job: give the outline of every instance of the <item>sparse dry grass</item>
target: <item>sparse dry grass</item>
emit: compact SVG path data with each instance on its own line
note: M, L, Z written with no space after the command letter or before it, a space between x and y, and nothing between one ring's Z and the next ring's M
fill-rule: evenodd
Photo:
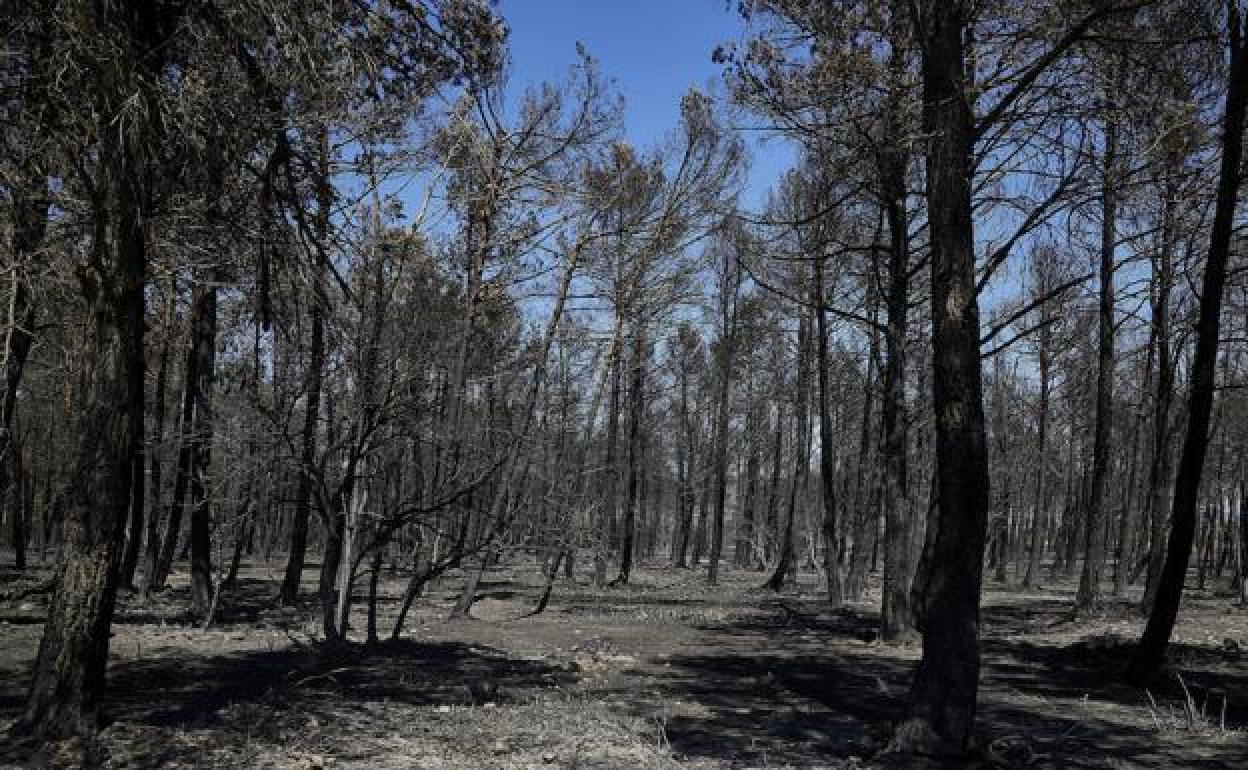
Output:
M803 591L778 596L757 590L758 574L727 571L723 585L709 590L695 573L641 569L630 587L604 590L561 582L546 614L525 618L537 591L536 573L511 568L493 574L472 620L447 625L443 619L459 583L449 578L413 610L403 644L327 654L317 643L315 608L277 609L272 569L252 569L239 594L226 599L218 626L205 632L188 626L182 586L148 603L127 598L119 609L110 677L116 721L92 741L42 748L32 766L124 768L435 768L559 768L673 770L894 767L877 756L903 706L917 646L882 645L873 639L874 595L848 612L827 613L812 577ZM980 694L986 768L1248 767L1245 693L1233 685L1247 681L1245 612L1227 611L1224 598L1200 596L1186 603L1173 663L1186 678L1146 694L1115 683L1111 673L1136 638L1142 619L1123 605L1111 605L1098 616L1070 621L1068 592L1013 593L992 588L985 604L984 675ZM37 599L0 605L0 717L15 714L40 627L24 617L46 611ZM382 631L387 631L401 583L383 584ZM354 627L364 627L362 604Z

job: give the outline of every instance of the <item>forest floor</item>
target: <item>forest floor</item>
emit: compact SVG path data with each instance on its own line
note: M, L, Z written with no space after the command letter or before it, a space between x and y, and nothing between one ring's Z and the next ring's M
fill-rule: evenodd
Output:
M281 564L248 566L207 632L190 625L185 572L175 572L170 591L150 601L123 596L115 619L109 670L109 726L90 742L47 746L0 744L0 767L205 768L618 768L708 770L715 768L860 768L897 766L876 757L903 711L917 648L875 642L877 593L841 612L826 610L814 573L805 574L801 590L777 594L760 591L761 573L728 570L717 588L706 588L704 571L639 569L628 587L593 590L585 576L576 584L560 582L546 612L526 618L538 592L536 568L501 569L490 575L470 620L443 622L460 581L448 577L414 607L401 641L367 649L361 645L331 651L317 644L313 564L305 575L306 605L284 610L276 607ZM1114 680L1143 624L1126 600L1110 602L1096 618L1071 619L1072 586L1023 593L988 582L984 601L980 717L986 767L1085 768L1248 768L1248 611L1209 591L1186 596L1169 675L1148 692ZM19 712L47 608L47 595L0 603L0 729ZM382 582L381 631L385 639L403 587L398 580ZM39 579L0 569L0 596ZM363 637L362 599L352 635Z

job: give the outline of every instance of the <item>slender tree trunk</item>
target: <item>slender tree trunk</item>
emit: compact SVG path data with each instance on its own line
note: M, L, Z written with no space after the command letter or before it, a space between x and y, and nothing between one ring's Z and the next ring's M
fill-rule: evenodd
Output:
M1240 183L1246 96L1248 89L1248 53L1245 49L1248 18L1242 19L1237 0L1228 0L1229 66L1222 139L1222 156L1213 223L1200 298L1195 358L1192 369L1187 430L1179 463L1166 559L1158 585L1156 600L1140 641L1133 654L1127 674L1133 681L1143 681L1155 673L1162 663L1179 608L1191 550L1202 472L1208 445L1218 351L1221 310Z
M1145 589L1140 607L1141 613L1148 614L1155 603L1159 581L1165 558L1165 528L1173 484L1172 413L1175 367L1170 345L1171 339L1170 322L1171 318L1170 297L1173 281L1172 263L1175 234L1174 212L1176 191L1171 184L1163 210L1163 241L1154 262L1155 289L1152 293L1152 335L1156 349L1157 374L1152 421L1152 447L1148 483L1149 545Z
M762 557L759 569L772 561L779 535L778 513L782 488L781 481L783 458L783 440L785 425L783 401L777 400L775 410L776 412L771 464L771 472L765 521L765 528Z
M679 448L678 465L680 491L679 496L680 517L673 541L672 563L676 568L685 568L693 520L695 491L693 486L694 436L688 401L688 362L682 361L680 375L680 418L682 430L682 441Z
M256 511L248 492L244 492L245 496L236 514L237 523L235 531L235 537L229 565L226 575L220 585L220 591L236 588L243 554L250 539L254 536Z
M744 490L739 503L741 518L739 529L735 562L739 568L748 569L752 567L757 557L755 551L758 514L759 485L762 460L762 430L765 423L762 403L756 403L751 378L751 383L745 432L746 452L746 461L743 475L744 481Z
M707 583L713 586L718 584L719 562L721 558L726 508L728 457L727 447L728 435L730 375L732 341L723 342L728 349L721 353L716 399L716 412L712 443L714 454L714 503L710 549L709 548Z
M1049 344L1051 330L1046 326L1040 330L1038 365L1039 372L1038 457L1035 507L1036 513L1032 526L1026 572L1023 581L1023 588L1034 588L1039 575L1044 545L1043 535L1049 515L1048 430L1050 389L1051 383Z
M821 530L824 543L824 565L828 591L828 603L833 608L840 608L844 602L844 597L839 556L840 552L837 503L835 489L835 441L830 411L831 386L829 380L829 362L823 264L821 258L813 261L815 295L817 370L819 413L821 493L823 512Z
M700 467L700 489L698 493L697 508L697 516L694 528L692 550L690 560L690 567L698 567L707 547L707 521L711 498L711 487L713 475L712 465L713 451L707 453L705 457L701 458ZM701 439L705 442L706 438L704 432Z
M149 594L164 589L174 560L195 457L194 419L196 400L196 388L200 376L198 370L201 358L197 355L194 332L202 323L194 314L203 307L193 301L190 323L192 333L186 361L181 410L179 418L179 446L172 497L164 535L156 560L145 579L144 593Z
M905 392L906 338L908 332L909 274L908 220L905 197L905 173L907 160L903 152L892 150L881 158L881 178L886 200L886 214L890 237L886 307L885 366L881 412L885 537L880 636L885 641L903 640L915 634L915 619L910 600L915 566L913 548L915 525L909 497L908 450L908 418Z
M717 585L722 550L726 508L728 463L728 438L732 369L736 351L738 294L741 283L741 272L735 264L726 261L721 271L720 288L720 335L717 365L716 395L715 399L716 411L712 437L712 446L714 454L714 505L707 579L708 585Z
M191 428L192 459L190 484L191 512L191 583L193 608L198 618L207 618L214 594L211 571L211 543L210 538L211 500L209 493L209 478L213 429L213 391L217 326L217 288L210 283L197 288L192 315L192 345L190 354L197 359L194 369L197 378L187 386L193 389L195 403Z
M810 359L809 350L810 326L809 321L804 315L799 322L797 349L798 364L795 401L795 415L794 474L789 490L789 498L777 549L776 564L764 587L772 591L779 591L784 588L789 573L793 570L797 556L795 552L795 529L798 512L798 498L809 468L808 444L810 387Z
M278 600L285 606L295 605L298 597L306 556L308 525L312 504L312 486L317 454L317 428L319 421L325 363L324 324L328 301L325 285L326 257L318 251L328 238L333 195L330 177L327 134L321 131L318 177L316 185L317 211L314 227L318 245L312 268L311 295L309 299L310 333L306 378L304 419L301 434L296 500L291 523L291 543Z
M1098 606L1101 600L1101 575L1105 560L1106 538L1109 522L1105 500L1113 419L1112 409L1114 368L1115 323L1114 256L1116 240L1117 194L1117 126L1114 118L1108 118L1105 127L1105 146L1102 193L1102 218L1100 256L1100 281L1095 430L1094 434L1090 492L1086 519L1086 544L1085 557L1076 602L1077 611L1086 612Z
M644 409L644 372L645 344L642 323L639 318L635 323L630 395L627 499L623 525L621 567L614 584L627 584L632 570L639 509L643 504L639 489L639 474L644 473L644 460L642 456L642 421Z
M342 641L348 630L339 624L336 583L343 556L343 543L345 535L346 518L341 509L342 499L335 499L331 510L323 513L327 522L318 581L318 597L321 610L323 634L326 642L332 644Z
M160 522L163 464L161 453L164 441L169 354L177 292L176 281L171 280L164 318L164 333L159 360L153 409L153 434L148 449L149 464L151 476L149 500L150 513L147 517L146 570L143 582L144 593L152 583L151 578L158 568L160 556Z
M867 467L876 461L872 438L874 398L878 384L875 371L879 350L879 333L874 327L868 331L868 352L865 376L862 383L863 406L860 422L859 447L855 465L854 490L855 499L852 536L853 544L848 560L849 564L844 583L843 594L845 599L855 601L862 597L877 538L869 534L872 527L878 529L877 492L878 474ZM869 317L874 324L878 315L874 281L871 281Z
M1137 474L1140 438L1143 420L1133 416L1132 421L1134 425L1129 446L1130 455L1127 461L1128 469L1126 475L1126 493L1123 497L1119 520L1119 529L1115 552L1115 560L1113 576L1113 597L1121 597L1125 589L1130 569L1130 561L1136 525L1135 505L1133 503L1133 494L1137 487L1136 478Z
M13 272L13 286L8 316L8 326L4 346L4 391L0 398L0 496L12 485L16 492L12 498L16 503L11 509L13 542L17 570L26 570L26 536L21 501L21 474L15 471L21 467L19 448L13 436L18 391L25 366L33 341L35 310L28 285L15 266ZM46 204L42 204L42 214L30 211L31 205L19 201L16 207L24 209L14 230L12 247L18 265L32 258L31 254L42 240L43 224L46 219Z
M610 379L607 416L607 432L604 462L603 493L601 501L600 518L595 549L595 585L601 586L606 583L606 575L608 551L614 540L617 516L618 462L616 458L619 426L619 404L621 385L621 358L617 349L609 359Z

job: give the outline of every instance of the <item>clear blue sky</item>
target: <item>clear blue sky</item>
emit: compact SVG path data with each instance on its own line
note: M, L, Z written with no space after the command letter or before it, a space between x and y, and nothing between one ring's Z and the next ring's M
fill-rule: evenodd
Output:
M603 74L614 82L625 99L625 126L628 139L641 149L652 145L677 125L680 97L692 86L719 85L722 69L711 61L711 53L718 44L738 40L744 29L734 5L724 0L502 0L499 7L511 30L512 86L517 91L543 80L559 80L576 58L575 47L579 40L600 63ZM761 196L790 162L792 154L776 141L759 146L756 136L747 137L754 159L744 203L751 205L761 202Z

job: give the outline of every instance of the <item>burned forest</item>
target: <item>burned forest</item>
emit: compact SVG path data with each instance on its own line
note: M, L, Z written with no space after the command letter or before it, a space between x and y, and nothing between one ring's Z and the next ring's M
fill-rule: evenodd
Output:
M1248 95L1248 4L1243 0L637 0L4 0L0 15L0 768L559 768L669 770L772 768L1248 768L1248 224L1244 140Z

